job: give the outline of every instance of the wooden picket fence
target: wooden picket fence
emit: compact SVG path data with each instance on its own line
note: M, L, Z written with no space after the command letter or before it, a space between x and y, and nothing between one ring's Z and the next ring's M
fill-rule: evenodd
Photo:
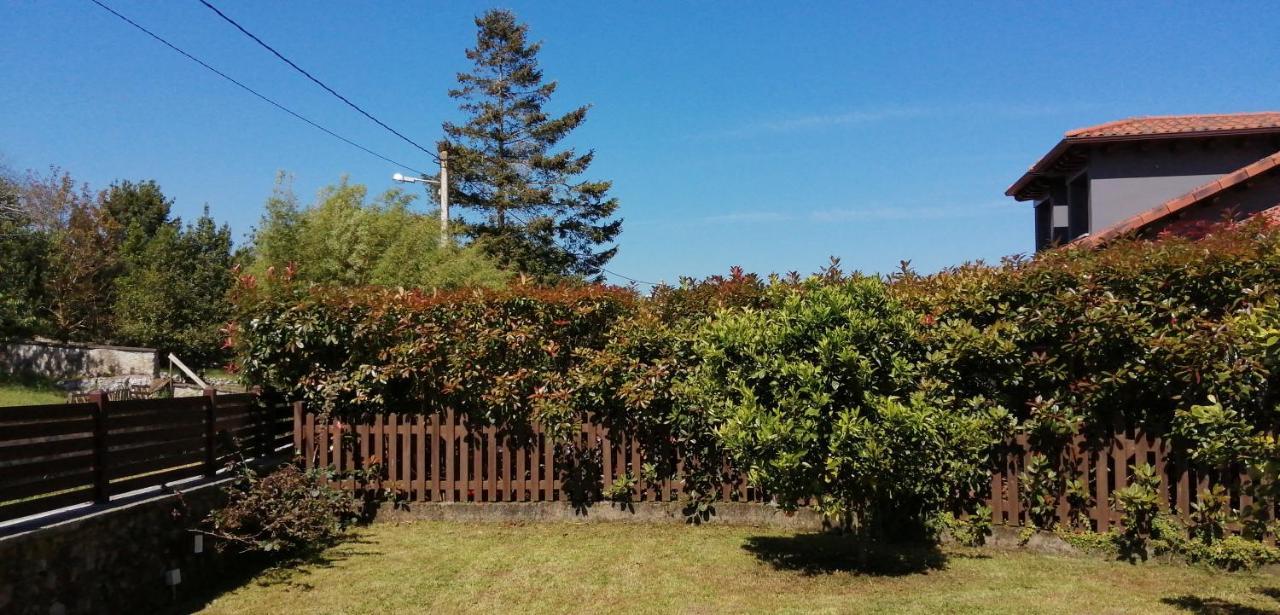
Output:
M380 414L366 424L325 423L298 403L294 407L294 449L300 453L307 468L327 468L334 471L336 484L347 489L378 488L392 490L405 500L427 502L548 502L569 500L553 442L537 427L524 436L504 432L492 426L471 427L464 416L451 410L434 414ZM600 454L601 484L607 491L617 480L633 480L631 501L678 501L684 484L678 478L644 481L643 465L653 462L641 443L629 434L613 433L598 425L588 423L580 426L577 446L597 448ZM764 502L768 499L725 465L721 497L727 501Z
M398 413L376 416L367 424L326 423L298 403L294 405L294 449L304 458L306 467L334 469L338 486L354 490L374 487L393 490L404 500L426 502L517 502L566 500L553 445L536 426L530 439L518 438L492 426L470 427L464 417L450 410L440 414ZM1219 483L1228 487L1233 507L1250 504L1241 488L1249 479L1238 471L1203 471L1189 466L1159 438L1131 432L1114 435L1104 446L1095 445L1078 436L1065 452L1061 467L1075 469L1065 478L1079 478L1088 485L1091 501L1084 511L1098 532L1118 526L1121 515L1110 504L1111 493L1126 486L1137 464L1148 463L1161 475L1160 495L1167 508L1186 518L1200 491ZM653 483L642 481L642 466L652 461L640 442L626 434L611 434L603 427L589 423L580 426L578 446L596 447L601 455L601 484L605 490L625 476L636 480L631 501L670 501L680 499L683 485L679 476ZM991 478L991 491L987 501L994 524L1024 526L1030 522L1019 481L1032 453L1025 434L1008 443ZM769 495L750 485L728 465L723 465L721 499L738 502L769 502ZM1067 523L1071 514L1065 497L1059 497L1058 518Z
M1221 485L1227 490L1233 510L1251 504L1251 497L1243 491L1251 479L1239 468L1212 469L1200 468L1188 462L1183 454L1163 439L1134 430L1114 433L1101 443L1088 441L1078 434L1062 454L1059 467L1065 469L1065 479L1077 479L1087 487L1091 499L1083 511L1095 531L1104 532L1121 524L1121 513L1111 506L1111 494L1127 486L1136 466L1144 463L1153 467L1160 478L1159 495L1163 508L1186 520L1202 492L1215 485ZM1029 522L1025 489L1019 482L1033 452L1026 435L1018 435L1005 449L991 479L991 497L987 500L993 523L1014 526L1026 526ZM1059 524L1069 524L1071 513L1065 495L1058 498L1056 514Z
M85 503L105 503L114 497L143 489L201 476L213 476L232 455L258 456L289 448L292 423L288 404L266 402L254 393L220 395L209 389L200 397L114 401L105 392L94 392L86 403L0 407L0 522Z

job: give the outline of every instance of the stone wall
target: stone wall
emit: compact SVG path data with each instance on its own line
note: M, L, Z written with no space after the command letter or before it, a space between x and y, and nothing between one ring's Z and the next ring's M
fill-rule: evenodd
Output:
M155 495L129 504L113 504L102 510L83 512L61 521L27 522L0 538L0 613L52 615L87 613L129 613L170 610L180 601L221 580L225 563L209 549L195 554L196 537L188 530L223 500L222 480L199 484L179 494ZM180 582L171 586L173 570L180 576Z
M152 376L156 373L157 353L155 349L53 342L44 340L0 342L0 371L13 373L28 372L52 378L62 379L130 375Z

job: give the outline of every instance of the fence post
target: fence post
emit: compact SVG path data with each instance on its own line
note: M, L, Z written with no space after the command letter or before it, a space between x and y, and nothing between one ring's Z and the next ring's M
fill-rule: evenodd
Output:
M108 445L107 441L108 433L107 420L109 399L107 394L100 389L89 392L88 399L95 405L92 411L94 435L93 442L93 500L95 504L106 504L109 499L107 467L108 457Z
M304 456L304 441L303 436L304 432L303 415L303 401L296 401L292 403L293 417L293 440L294 456Z
M271 452L272 430L272 418L271 408L265 405L262 399L262 390L260 386L254 385L250 391L254 398L249 410L251 417L258 416L259 423L254 431L255 438L258 442L257 453L258 458L264 458Z
M216 389L210 388L204 388L203 393L206 399L205 408L205 447L204 476L213 477L216 473L215 435L216 431Z

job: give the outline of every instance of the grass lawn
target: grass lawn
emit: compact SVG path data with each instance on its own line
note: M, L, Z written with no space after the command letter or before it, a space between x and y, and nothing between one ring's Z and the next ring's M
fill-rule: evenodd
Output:
M422 522L381 524L360 530L353 539L294 569L272 569L203 605L206 613L291 613L482 612L486 613L639 612L720 613L757 612L835 613L1280 613L1280 575L1261 573L1224 573L1196 567L1160 564L1132 565L1093 558L1052 556L1026 552L945 548L941 552L920 548L877 558L872 572L857 572L848 554L850 544L837 537L796 534L761 528L615 524L544 524Z
M42 404L60 404L66 402L66 392L59 389L50 382L38 378L0 374L0 407Z

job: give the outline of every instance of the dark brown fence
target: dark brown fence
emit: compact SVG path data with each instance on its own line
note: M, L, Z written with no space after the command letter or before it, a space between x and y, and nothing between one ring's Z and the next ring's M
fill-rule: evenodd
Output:
M294 407L294 449L304 457L306 467L335 470L340 486L351 489L373 486L394 490L410 501L458 502L566 501L554 448L537 428L530 439L516 438L492 427L468 427L466 419L451 412L438 415L388 414L365 424L325 423L296 403ZM1149 463L1161 476L1160 495L1167 508L1187 516L1200 491L1215 483L1227 486L1233 507L1250 504L1241 487L1249 480L1239 472L1198 470L1185 463L1161 439L1128 432L1097 443L1079 437L1065 450L1059 468L1064 480L1078 479L1087 487L1090 498L1082 511L1099 532L1117 526L1121 516L1110 506L1110 494L1126 486L1137 464ZM650 482L643 481L643 465L652 462L640 442L625 434L611 434L599 425L585 424L580 427L578 444L599 449L601 485L607 490L617 480L633 480L632 501L671 501L680 497L683 484L679 478ZM991 496L987 501L995 524L1022 526L1028 523L1026 491L1020 483L1031 453L1026 436L1019 436L1006 446L991 480ZM725 466L721 497L726 501L763 502L769 498ZM1059 496L1057 515L1062 523L1072 516L1066 496Z
M505 433L493 427L469 427L465 418L452 412L429 415L389 415L375 417L370 424L319 423L316 415L295 404L294 448L302 454L307 468L332 468L341 486L352 489L369 485L393 490L411 501L440 502L495 502L562 501L571 499L562 480L563 468L558 468L554 445L538 427L525 437ZM653 462L636 438L591 424L581 425L578 445L598 449L601 486L608 491L619 480L632 481L631 501L670 501L679 499L683 483L678 479L645 480L644 464ZM726 467L721 497L733 501L764 501L765 497ZM359 473L368 471L374 476L365 480Z
M105 393L93 393L90 402L74 404L0 407L0 522L82 503L106 503L112 496L199 476L213 476L233 454L259 455L288 446L292 423L287 405L264 403L256 393L220 395L208 390L204 396L185 398L111 401Z
M1188 462L1184 456L1163 439L1130 430L1095 442L1078 435L1062 453L1058 465L1063 480L1078 480L1088 493L1089 500L1082 510L1095 530L1104 532L1119 525L1122 516L1110 504L1111 494L1128 485L1137 465L1152 465L1160 479L1159 496L1165 510L1172 511L1186 520L1201 492L1219 484L1225 488L1231 507L1237 509L1252 503L1245 489L1251 479L1238 468L1202 468ZM1023 473L1033 453L1025 435L1019 435L1007 448L999 467L992 475L990 506L994 523L1021 526L1029 524ZM1066 497L1058 497L1056 516L1059 523L1067 523L1073 513Z

